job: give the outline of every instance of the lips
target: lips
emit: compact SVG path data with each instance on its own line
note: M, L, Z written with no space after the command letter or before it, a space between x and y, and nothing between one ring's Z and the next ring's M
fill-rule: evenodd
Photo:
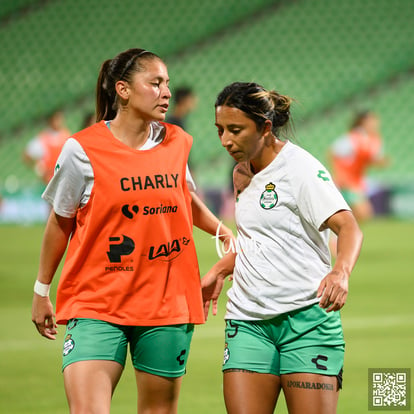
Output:
M158 106L166 111L168 110L169 104L162 104L160 105Z
M233 158L237 158L238 157L242 154L241 151L228 151L228 152Z

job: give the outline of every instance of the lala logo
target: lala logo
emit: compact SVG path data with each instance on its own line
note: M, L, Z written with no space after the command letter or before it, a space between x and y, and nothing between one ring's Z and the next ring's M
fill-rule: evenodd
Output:
M277 204L278 200L278 196L275 190L275 186L273 183L269 182L265 187L265 191L261 194L260 201L260 206L264 209L268 210L273 208Z

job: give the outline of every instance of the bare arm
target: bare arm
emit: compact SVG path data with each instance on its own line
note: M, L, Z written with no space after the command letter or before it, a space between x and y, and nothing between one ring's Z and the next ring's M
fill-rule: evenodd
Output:
M218 227L220 231L219 239L223 242L229 238L234 238L232 231L227 227L220 222L218 218L214 215L197 195L195 192L191 192L192 200L192 212L194 225L207 233L212 235L216 235Z
M73 229L74 222L75 218L66 218L59 216L53 211L50 214L46 227L41 248L39 269L37 277L38 281L45 284L51 284L56 271L67 247L68 241ZM54 316L53 307L48 296L44 297L34 293L32 305L32 320L41 335L49 339L56 339L56 325L54 321Z
M390 166L391 162L390 158L387 156L382 156L378 158L373 160L372 162L372 166L379 168L384 168Z
M342 308L346 302L348 291L348 280L358 258L362 244L363 236L354 217L350 211L339 211L328 219L325 224L329 228L338 236L337 247L337 257L332 270L321 282L317 294L320 299L320 306L329 312L338 310Z
M233 273L236 254L234 253L236 244L234 236L231 230L222 224L218 219L207 207L194 192L191 192L192 198L192 210L194 225L208 233L217 237L220 241L224 242L224 251L227 252L207 273L201 280L201 285L203 294L203 298L205 318L207 319L210 303L212 303L212 312L215 316L217 312L217 301L223 287L224 281L227 276Z

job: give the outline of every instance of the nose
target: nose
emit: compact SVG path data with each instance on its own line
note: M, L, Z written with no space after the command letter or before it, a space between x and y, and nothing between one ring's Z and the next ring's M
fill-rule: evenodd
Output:
M172 95L170 90L168 86L164 86L166 87L163 89L162 97L169 99L170 99Z
M224 131L223 132L220 137L222 146L227 149L231 147L232 143L231 138L230 140L230 135Z

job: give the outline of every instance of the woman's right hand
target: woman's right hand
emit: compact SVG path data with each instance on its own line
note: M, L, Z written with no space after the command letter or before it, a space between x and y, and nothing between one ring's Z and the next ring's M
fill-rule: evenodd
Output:
M212 306L212 313L214 316L217 314L218 300L224 284L224 278L219 276L211 269L201 280L202 295L205 320L207 320L210 307L210 303Z
M44 284L51 284L55 273L63 256L75 224L75 218L68 218L60 216L53 210L50 213L46 226L41 248L39 268L36 280ZM48 296L41 296L34 292L32 304L32 320L40 334L45 337L52 340L56 339L57 328L53 306Z
M43 336L51 340L55 340L57 332L57 326L55 322L55 317L52 304L48 296L44 297L34 293L32 305L32 320L36 327L39 333Z

